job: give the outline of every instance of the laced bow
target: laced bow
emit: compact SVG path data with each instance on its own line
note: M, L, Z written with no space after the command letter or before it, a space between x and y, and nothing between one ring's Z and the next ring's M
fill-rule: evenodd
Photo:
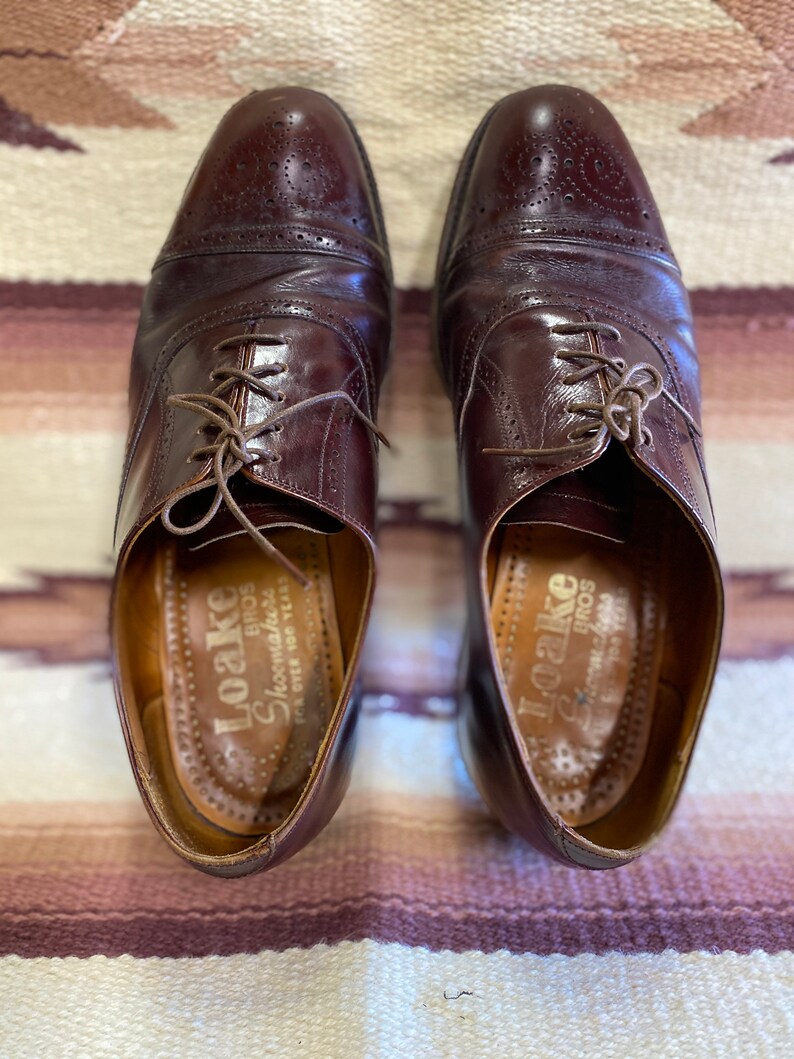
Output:
M561 379L564 385L573 385L600 373L607 391L603 402L573 402L566 407L567 412L582 415L585 419L569 433L568 445L532 449L484 448L482 454L533 457L564 455L575 449L595 450L604 439L611 436L622 442L628 441L634 446L653 445L653 434L644 420L644 413L651 401L661 397L668 401L698 436L701 430L687 410L664 385L662 375L656 367L646 362L639 362L629 366L623 358L602 353L596 350L559 350L555 357L566 362L586 362ZM558 334L593 333L620 341L620 332L610 324L596 321L561 323L551 327L551 332Z
M191 535L205 528L216 515L223 502L264 553L276 561L305 588L311 582L253 523L234 498L229 483L241 468L261 461L278 462L281 457L272 451L262 439L282 430L283 421L315 405L341 400L346 403L354 415L388 448L389 442L376 425L357 405L351 396L342 389L314 395L297 402L255 423L243 427L238 411L222 396L239 384L275 403L282 403L286 397L282 390L273 388L267 380L288 372L288 366L280 361L251 367L247 370L229 367L213 369L209 378L219 383L211 393L188 393L169 396L168 405L203 416L209 422L197 430L197 434L214 428L217 432L212 442L195 448L188 457L188 462L211 458L211 475L207 479L185 486L170 497L161 514L162 525L170 532L179 536ZM181 527L172 521L172 510L182 499L215 486L215 495L207 512L193 523ZM286 340L269 335L253 333L232 336L217 344L212 351L250 344L285 347Z

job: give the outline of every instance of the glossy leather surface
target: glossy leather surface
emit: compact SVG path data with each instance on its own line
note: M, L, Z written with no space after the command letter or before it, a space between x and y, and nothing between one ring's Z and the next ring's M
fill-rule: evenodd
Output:
M212 370L249 366L268 344L218 346L243 332L271 339L286 370L277 378L282 410L316 395L343 390L367 418L376 420L379 391L390 350L391 272L377 193L364 152L348 119L328 97L305 89L287 88L253 93L234 106L222 120L191 177L170 234L156 262L146 294L132 358L130 390L130 424L115 537L119 555L112 616L116 688L123 728L138 786L156 825L174 850L202 870L229 877L272 867L301 848L328 820L341 799L349 774L356 717L355 672L374 585L377 440L342 399L305 407L266 438L274 458L255 462L238 472L263 522L309 525L326 516L349 532L362 557L350 571L357 590L356 602L337 601L342 629L351 645L341 697L308 784L295 810L277 830L228 853L209 853L184 832L169 805L168 783L154 774L129 671L135 666L134 633L125 624L125 574L156 528L165 504L185 486L210 476L209 461L190 461L204 423L190 411L167 403L172 394L213 392ZM242 428L267 416L273 407L261 394L242 388L235 394ZM224 509L201 535L206 539L240 529Z
M644 413L654 444L637 446L607 438L590 448L571 445L571 431L582 421L571 405L605 400L598 374L570 383L570 364L558 358L566 350L613 355L616 345L625 365L649 364L658 370L668 391L697 424L700 420L700 383L688 298L647 182L623 133L605 107L585 92L562 86L543 86L508 96L486 115L464 157L451 200L439 261L436 296L437 342L441 368L453 405L457 432L467 560L469 627L463 666L461 734L466 761L486 800L505 824L544 851L570 864L596 868L626 863L644 851L663 827L680 789L713 677L722 623L722 589L715 553L715 530L700 438L668 399L650 401ZM540 789L507 701L495 649L490 613L489 552L500 524L533 520L515 515L545 484L600 460L608 444L626 447L626 465L653 485L651 500L675 523L688 551L671 578L696 579L708 598L696 620L701 624L691 658L674 663L685 705L685 721L668 738L672 749L647 790L647 819L633 806L630 844L607 842L567 823ZM541 520L620 540L622 532L604 524L603 511L567 488L556 502L550 490L537 494ZM615 338L554 330L597 321L614 329ZM493 456L487 449L561 450L549 456ZM674 604L671 621L685 621Z

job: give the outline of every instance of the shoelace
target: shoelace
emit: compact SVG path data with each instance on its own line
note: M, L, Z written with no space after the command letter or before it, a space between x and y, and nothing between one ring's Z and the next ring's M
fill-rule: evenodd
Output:
M211 443L194 448L187 462L212 457L212 474L206 480L182 487L168 500L161 514L161 521L169 532L181 536L201 531L215 517L223 502L266 555L276 561L306 588L311 581L263 535L240 507L232 494L229 483L241 468L262 460L277 462L281 459L264 444L252 443L282 429L282 421L318 404L340 400L345 402L357 418L388 448L389 442L373 421L363 413L349 394L342 390L331 391L309 397L244 428L236 411L222 395L240 383L270 401L281 403L285 397L283 392L272 387L265 379L285 373L289 369L282 362L253 366L249 371L233 368L214 369L209 377L219 383L211 393L189 393L169 396L168 404L203 416L218 433ZM204 516L187 526L176 525L172 519L172 508L182 500L214 485L216 491L211 506ZM213 352L252 343L283 348L287 344L283 338L254 333L232 336L215 345Z
M662 397L674 407L698 436L702 432L684 406L664 387L662 375L655 366L641 361L628 367L623 358L604 354L598 351L560 350L556 354L557 358L566 362L581 361L587 362L562 379L563 384L572 385L601 373L608 389L603 402L574 402L565 407L568 412L582 415L587 420L571 430L569 444L557 447L531 449L485 448L481 451L487 455L539 457L568 454L572 449L596 449L606 437L612 436L622 442L629 441L634 446L653 445L652 433L644 420L644 412L652 400ZM620 341L620 332L610 324L593 321L557 324L550 329L553 334L572 334L593 333Z

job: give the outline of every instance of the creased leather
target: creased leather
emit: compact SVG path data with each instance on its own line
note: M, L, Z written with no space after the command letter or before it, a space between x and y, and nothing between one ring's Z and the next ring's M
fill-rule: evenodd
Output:
M587 842L549 809L531 778L506 706L490 634L486 554L496 524L537 520L565 525L575 518L582 529L621 539L598 512L563 500L555 518L553 499L529 503L522 518L520 502L546 484L599 458L608 442L539 459L483 454L483 449L564 449L577 419L568 406L603 399L602 384L595 375L571 386L563 382L571 367L554 355L565 348L619 353L627 365L647 363L658 369L669 393L699 423L700 385L689 300L649 187L625 136L604 106L585 92L561 86L544 86L506 97L486 115L464 156L451 200L438 263L435 314L440 367L453 405L457 431L467 568L469 627L463 666L461 730L466 759L486 799L502 821L551 856L588 867L608 867L633 859L641 850L608 850ZM667 400L651 402L644 417L655 444L628 450L633 458L687 515L702 542L704 562L716 568L714 521L700 438ZM553 333L554 324L599 321L619 329L619 347L602 335ZM721 618L721 586L716 587L720 608L710 664L713 675Z
M213 392L212 369L243 366L250 349L214 347L233 336L255 332L285 339L286 348L257 347L257 355L287 362L288 371L276 381L284 396L283 409L317 393L344 390L367 417L376 418L379 391L390 352L392 286L386 239L374 182L363 150L349 120L329 98L305 88L286 88L253 93L234 106L222 120L195 169L147 288L132 356L129 397L130 421L116 527L120 571L141 532L184 485L207 478L210 462L188 462L197 444L197 416L167 403L172 394ZM377 478L377 442L342 400L304 409L267 440L280 459L251 465L240 473L263 487L264 502L273 505L273 490L284 495L284 522L303 504L354 530L368 548L373 565ZM146 755L136 723L131 719L117 672L117 697L133 768L153 820L175 850L205 871L232 876L271 866L295 852L327 822L341 798L349 774L357 706L352 675L345 691L336 725L298 810L283 827L252 849L231 857L206 857L186 851L183 839L163 820L162 793L152 789L146 774ZM245 426L269 414L260 397L248 394L240 415ZM230 527L221 515L202 535L206 542ZM304 511L297 524L318 522Z

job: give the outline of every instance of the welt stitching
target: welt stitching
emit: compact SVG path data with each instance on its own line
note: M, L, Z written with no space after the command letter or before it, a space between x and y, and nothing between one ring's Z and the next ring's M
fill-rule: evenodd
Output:
M353 418L351 415L349 419L342 419L345 426L344 443L344 450L340 444L339 448L343 451L342 468L342 472L340 478L343 510L347 513L347 490L346 492L348 455L350 447L350 440L353 424ZM360 387L353 398L357 400L361 392Z
M568 861L574 864L578 864L578 862L571 853L572 845L567 838L564 832L561 831L559 837L561 851Z
M573 864L579 865L579 860L573 856L573 852L576 848L567 837L564 831L561 831L559 835L560 845L560 849L564 856Z
M713 518L713 502L706 472L704 454L702 446L702 439L696 435L692 439L694 449L697 459L706 493Z
M146 492L141 505L143 507L148 504L155 493L161 481L164 468L169 456L173 439L174 419L173 409L168 403L165 391L171 394L170 377L167 372L157 390L157 397L160 407L160 423L155 451L157 456L149 475Z
M507 414L498 401L494 393L485 378L485 370L490 369L496 383L501 378L503 385L509 389L510 393L511 405L515 410L521 437L526 444L528 437L528 432L522 408L511 382L502 370L489 357L481 357L479 363L481 368L477 378L491 398L500 426L503 441L506 445L509 440L509 423L507 419Z
M324 491L324 483L325 477L324 472L326 456L327 444L333 418L333 405L328 413L320 451L318 465L317 488L318 495L322 496Z
M696 498L692 482L681 453L675 429L675 414L673 409L665 407L664 412L665 428L669 438L674 457L686 491L700 519L703 520L703 516Z
M335 414L332 406L328 416L322 442L320 448L320 457L318 463L318 480L317 485L318 495L323 495L323 489L325 477L324 473L328 440ZM341 389L347 389L357 370L358 369L352 369L341 383ZM352 399L357 403L363 387L359 385L355 392L351 392Z
M656 461L651 459L650 461L651 465L655 470L659 478L666 483L674 493L680 494L680 489L660 467ZM694 519L689 514L689 521L696 525L705 526L702 514L698 505L695 501L693 504L695 515ZM706 534L709 539L713 539L710 532L706 527Z

